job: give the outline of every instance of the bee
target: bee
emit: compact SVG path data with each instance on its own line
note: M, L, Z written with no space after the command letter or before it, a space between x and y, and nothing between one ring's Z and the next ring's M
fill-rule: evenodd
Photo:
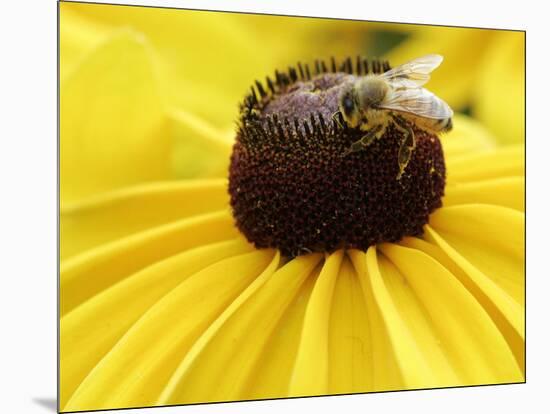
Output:
M429 74L442 63L443 56L432 54L418 58L381 74L369 74L344 83L338 95L338 110L332 116L340 124L340 115L349 127L358 127L367 134L352 144L344 155L363 150L383 136L388 126L392 124L403 133L398 153L399 172L397 178L401 178L416 146L415 136L410 124L414 124L420 129L432 133L437 133L451 130L453 112L449 105L428 90L422 87L430 78Z

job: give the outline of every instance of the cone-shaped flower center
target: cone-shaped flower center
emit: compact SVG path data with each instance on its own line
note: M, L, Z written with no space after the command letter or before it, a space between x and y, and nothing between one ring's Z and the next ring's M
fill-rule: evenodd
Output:
M231 159L229 183L232 210L238 227L245 236L259 248L272 247L280 249L283 254L293 256L314 251L328 252L343 247L366 249L371 245L382 242L395 242L405 236L419 235L431 212L440 206L445 184L445 163L439 139L411 125L416 135L416 147L403 175L399 178L398 152L402 136L402 131L391 124L382 137L363 150L345 155L351 144L365 135L364 131L333 119L333 115L338 109L338 94L343 83L370 72L378 73L389 69L387 62L369 62L358 59L356 66L348 59L340 66L317 61L313 72L307 65L291 68L285 73L276 72L274 81L267 77L267 87L258 82L242 103L238 132Z

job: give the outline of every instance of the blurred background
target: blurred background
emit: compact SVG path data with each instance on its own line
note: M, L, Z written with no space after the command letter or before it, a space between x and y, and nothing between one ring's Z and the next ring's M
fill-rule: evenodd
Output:
M476 123L501 146L524 142L525 116L525 36L524 32L275 16L90 4L60 3L60 128L61 206L69 206L102 193L145 182L200 177L225 177L233 138L239 103L255 79L263 80L277 68L334 56L338 59L358 55L386 58L393 67L425 54L436 53L444 55L445 61L434 73L427 87L449 103L455 111L466 115L465 119Z

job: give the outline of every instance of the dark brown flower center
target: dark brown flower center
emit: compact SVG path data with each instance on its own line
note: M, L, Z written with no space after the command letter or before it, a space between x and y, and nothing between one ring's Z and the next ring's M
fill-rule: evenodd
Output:
M352 143L361 138L366 132L346 126L332 119L333 113L337 111L339 86L345 81L369 72L379 73L390 68L385 62L368 62L358 59L355 65L349 59L337 68L334 59L329 65L317 61L314 72L307 65L289 69L286 73L276 72L276 80L267 79L267 86L258 83L242 104L237 139L230 159L229 190L234 218L240 231L259 248L270 247L278 248L285 255L294 256L313 251L329 252L342 247L366 249L371 245L382 242L395 242L405 236L420 235L430 213L440 206L445 184L445 163L439 139L411 125L416 135L416 148L403 176L396 180L399 170L397 158L402 132L390 125L383 136L364 150L343 156Z

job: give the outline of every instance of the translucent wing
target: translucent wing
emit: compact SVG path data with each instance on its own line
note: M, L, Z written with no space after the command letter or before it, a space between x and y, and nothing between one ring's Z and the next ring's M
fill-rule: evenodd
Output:
M413 60L390 70L380 75L395 87L400 88L415 88L424 85L430 78L429 74L436 68L438 67L443 60L442 56L435 54L431 54Z
M452 109L448 105L448 104L426 89L417 87L413 89L394 89L382 103L379 107L381 108L410 113L425 118L440 119L444 119L452 117L453 113Z

